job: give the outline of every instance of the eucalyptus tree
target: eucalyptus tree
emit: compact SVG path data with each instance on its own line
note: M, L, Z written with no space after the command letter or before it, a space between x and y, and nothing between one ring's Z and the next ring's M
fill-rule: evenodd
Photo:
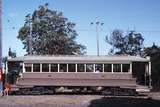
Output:
M159 88L160 86L160 47L154 44L150 47L146 47L144 50L145 52L145 56L150 56L152 65L152 71L151 69L152 73L152 83L153 87L155 87Z
M20 29L17 38L21 40L24 45L24 50L25 48L28 55L29 53L29 40L31 40L32 44L32 54L37 55L64 55L81 54L85 54L85 49L86 47L80 44L75 41L78 35L75 29L75 23L70 22L67 18L64 17L62 12L58 12L54 10L52 10L48 8L48 4L44 4L46 5L41 6L31 14L26 15L25 23L24 24ZM28 38L28 36L31 32L31 39ZM32 26L32 30L31 31L31 26Z
M106 42L112 46L112 48L110 50L110 54L121 54L134 55L138 55L142 56L143 54L143 49L144 49L143 45L144 39L142 35L141 34L134 31L130 31L125 35L123 31L118 29L117 29L113 31L109 37L107 35L106 38Z

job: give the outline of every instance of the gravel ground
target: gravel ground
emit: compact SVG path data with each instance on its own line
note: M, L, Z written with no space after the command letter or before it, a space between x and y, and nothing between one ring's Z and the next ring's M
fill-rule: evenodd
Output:
M53 96L49 95L50 96L46 95L47 96L8 96L8 97L6 96L0 99L0 107L2 106L5 107L32 107L30 106L35 107L87 107L90 103L90 101L97 99L99 99L103 96L97 96L93 95L95 96L89 95L51 95Z
M97 95L50 95L24 96L9 96L1 97L0 100L0 107L139 107L137 106L144 107L160 107L160 93L150 93L149 96L152 97L153 97L153 99L149 98L144 98L126 97L112 97L106 96L108 97ZM157 99L158 97L158 101Z

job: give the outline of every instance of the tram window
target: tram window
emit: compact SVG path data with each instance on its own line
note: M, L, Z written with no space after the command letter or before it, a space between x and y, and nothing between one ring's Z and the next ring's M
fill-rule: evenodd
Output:
M26 65L25 63L25 72L31 72L32 64L27 63Z
M123 64L122 66L123 70L121 71L125 72L129 72L130 70L130 64Z
M104 64L104 72L112 72L112 68L111 64Z
M60 67L59 72L67 72L67 64L60 64Z
M92 64L86 64L86 72L94 72L94 65Z
M58 72L58 64L51 64L51 72Z
M113 72L121 72L121 64L113 64Z
M95 64L95 72L102 72L103 67L102 64Z
M49 64L42 64L42 72L49 72Z
M85 72L85 68L84 64L77 64L77 72Z
M75 72L75 64L68 64L68 72Z
M40 64L33 64L33 72L40 72Z
M8 63L8 72L14 73L12 72L17 73L22 72L22 66L19 64L23 62L15 61L11 62L13 61L9 62Z

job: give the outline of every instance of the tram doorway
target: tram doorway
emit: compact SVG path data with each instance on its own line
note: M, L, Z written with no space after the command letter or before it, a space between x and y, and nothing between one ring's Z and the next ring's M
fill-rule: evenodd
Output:
M132 69L132 74L135 79L136 77L136 81L138 85L147 85L148 87L149 83L149 78L148 67L148 63L144 62L143 63L141 62L133 62L132 65L133 66Z

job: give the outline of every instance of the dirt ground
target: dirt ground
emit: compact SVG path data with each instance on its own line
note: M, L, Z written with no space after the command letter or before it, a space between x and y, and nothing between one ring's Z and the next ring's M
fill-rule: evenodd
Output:
M30 95L22 96L23 95L15 96L16 95L1 97L0 100L0 107L136 107L140 106L143 107L160 107L160 93L150 93L149 96L149 98L143 97L145 98L139 97L140 98L136 97L113 97L97 95L44 95L28 96Z
M20 105L23 106L28 107L32 106L35 107L33 106L44 107L50 107L52 105L54 107L65 106L70 107L70 106L87 107L89 105L90 101L97 99L101 99L102 97L103 96L99 96L93 95L95 96L89 95L43 95L39 96L8 96L8 97L6 96L2 98L0 98L0 107L3 105L4 106L8 105L11 106L15 107L17 106L19 107Z

